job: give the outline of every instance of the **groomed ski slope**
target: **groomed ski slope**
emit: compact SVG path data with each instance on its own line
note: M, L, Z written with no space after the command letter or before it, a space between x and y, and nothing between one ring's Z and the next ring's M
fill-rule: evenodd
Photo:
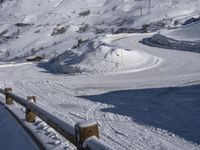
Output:
M38 103L42 106L65 120L69 123L74 124L78 121L92 119L99 122L101 134L101 138L116 149L124 150L127 149L147 150L156 149L184 150L193 149L198 150L200 147L196 143L200 144L198 130L199 121L198 117L199 111L198 107L199 103L198 98L198 86L196 87L200 82L200 54L198 53L150 47L144 45L139 42L144 38L152 36L152 34L121 34L119 35L108 35L112 40L112 44L122 48L137 51L143 51L151 55L163 59L158 63L148 68L133 72L126 71L101 75L73 75L52 74L41 65L29 63L8 65L1 65L0 74L0 87L12 87L17 94L22 96L31 95L36 95L38 98ZM193 90L184 86L192 86ZM194 92L188 95L187 92ZM178 87L176 88L166 88L168 87Z

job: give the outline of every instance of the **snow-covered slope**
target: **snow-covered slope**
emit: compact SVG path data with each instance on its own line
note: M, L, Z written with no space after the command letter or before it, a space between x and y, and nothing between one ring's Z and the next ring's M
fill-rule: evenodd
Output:
M168 31L164 31L159 34L161 34L169 38L170 38L181 41L189 41L193 42L198 41L196 42L200 41L200 22L195 22L197 23L190 24L186 26L182 26L181 28L174 30Z
M136 26L140 26L147 23L179 15L182 15L198 11L200 1L196 0L192 1L188 0L178 0L174 1L164 0L161 1L157 0L151 2L151 9L147 9L149 5L147 0L136 1L128 0L35 0L37 1L29 0L16 0L10 1L6 0L0 5L1 9L0 10L0 57L1 61L16 60L23 60L27 57L35 55L36 56L42 56L48 59L57 55L77 45L78 40L91 40L99 36L95 33L102 33L102 34L119 30L118 32L127 30Z
M199 21L188 25L183 26L177 29L169 30L164 30L157 34L156 34L150 38L146 39L143 40L144 43L152 46L156 46L166 48L177 49L191 51L198 52L199 54L200 50L200 23Z

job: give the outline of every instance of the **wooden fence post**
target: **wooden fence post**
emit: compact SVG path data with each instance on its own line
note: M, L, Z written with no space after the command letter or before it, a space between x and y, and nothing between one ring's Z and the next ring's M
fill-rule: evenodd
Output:
M34 123L36 119L36 114L33 112L28 108L26 108L26 112L25 113L26 117L26 121L32 123ZM34 100L32 101L36 103L36 97L34 96L27 96L27 101L29 101Z
M7 105L12 105L13 103L13 99L7 94L12 93L12 88L5 88L5 92L6 102Z
M83 145L84 141L88 138L94 136L95 136L99 139L98 123L94 121L88 121L84 122L81 122L76 124L75 127L76 141L76 145L78 150L84 150Z

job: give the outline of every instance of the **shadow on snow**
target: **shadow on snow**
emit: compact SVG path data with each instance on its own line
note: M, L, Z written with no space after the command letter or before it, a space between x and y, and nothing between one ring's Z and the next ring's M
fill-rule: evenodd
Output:
M183 138L194 142L200 145L200 85L197 86L161 88L155 89L132 90L120 91L112 92L100 95L86 96L80 96L83 98L89 99L89 100L103 103L110 104L114 106L113 108L106 108L101 111L107 112L111 112L111 113L123 115L131 117L133 120L139 123L164 129L169 131Z

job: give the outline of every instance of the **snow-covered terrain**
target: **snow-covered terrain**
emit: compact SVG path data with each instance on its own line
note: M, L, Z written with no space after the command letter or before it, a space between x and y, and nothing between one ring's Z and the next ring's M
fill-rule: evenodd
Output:
M171 30L164 30L159 33L156 34L150 38L145 39L144 38L143 43L153 46L161 47L166 48L177 49L189 51L200 52L199 48L200 46L200 21L198 21L181 27L177 29Z
M11 1L5 0L0 6L0 44L0 57L2 61L15 60L22 60L29 56L42 56L48 59L73 47L74 49L79 48L84 41L90 41L98 36L96 33L108 33L130 31L134 32L134 27L139 28L144 24L152 23L163 19L167 20L169 26L178 16L180 20L189 14L194 15L198 15L200 2L197 0L189 1L191 0L172 0L174 1L166 0L155 0L151 2L150 9L148 9L149 4L147 0L137 0L133 1L129 0L72 0L68 1L64 0L15 0ZM150 15L148 14L150 10Z
M200 22L198 21L199 22L189 24L189 25L184 26L178 29L170 31L161 32L161 34L165 35L166 37L181 41L181 40L184 41L199 42L200 40Z
M200 150L200 121L199 116L200 96L199 92L200 76L200 53L196 53L199 48L199 22L181 26L188 18L199 15L200 0L153 0L150 5L147 0L34 0L15 0L9 1L5 0L0 6L0 88L12 87L15 92L23 97L30 95L37 95L37 104L73 125L79 121L88 120L94 120L98 122L100 127L100 138L110 145L115 149L123 150L127 149L186 150L191 149ZM173 47L169 45L162 45L160 41L164 43L170 40L187 44L183 50L178 47ZM27 57L40 56L47 60L39 63L25 62ZM61 149L67 145L61 142L57 149ZM196 50L192 51L192 43L196 43ZM153 31L153 33L142 33ZM159 30L159 34L155 31Z
M180 88L183 86L197 84L199 83L200 73L199 67L200 63L200 55L195 53L167 50L145 46L138 42L143 38L151 36L151 34L144 35L142 34L133 34L120 38L113 43L126 49L134 48L135 49L140 49L144 48L145 52L158 57L163 58L164 61L150 69L144 70L140 72L134 72L114 73L106 75L97 75L93 76L83 75L69 76L49 73L44 68L40 68L35 64L25 64L22 66L10 66L1 68L1 87L13 87L16 92L20 95L36 95L40 104L46 109L48 109L72 124L74 124L78 121L92 119L97 120L100 125L101 131L101 138L117 149L160 149L164 148L169 149L198 149L200 148L182 138L198 143L199 135L196 131L199 124L198 115L198 86L191 87L194 91L189 88ZM194 93L195 98L191 95L184 94L186 91ZM151 90L141 90L147 88L154 88ZM192 98L194 102L189 105ZM4 75L9 73L9 78ZM190 112L190 107L192 107L193 112ZM172 86L177 88L167 88ZM185 115L183 120L181 115ZM184 65L188 67L183 69ZM120 90L129 90L130 91L122 91ZM73 97L78 95L79 98ZM178 56L180 59L176 60ZM187 103L188 105L181 104Z
M155 56L149 54L143 51L138 51L138 49L123 49L123 48L112 45L113 41L124 37L124 35L120 35L116 37L114 37L111 35L107 35L102 39L97 42L92 41L94 42L87 44L86 44L84 52L80 54L77 53L77 51L67 51L61 54L56 58L52 60L50 64L55 68L58 70L58 68L61 72L68 73L83 73L81 72L88 73L97 74L101 73L122 72L126 72L128 71L133 72L145 70L154 66L158 64L163 60ZM99 41L101 41L100 43L99 45Z
M28 149L33 150L39 150L39 148L24 130L15 119L10 113L9 115L8 109L7 111L1 103L0 105L0 132L1 130L0 139L0 145L1 149L6 149L13 150L17 148L18 149L24 150Z

